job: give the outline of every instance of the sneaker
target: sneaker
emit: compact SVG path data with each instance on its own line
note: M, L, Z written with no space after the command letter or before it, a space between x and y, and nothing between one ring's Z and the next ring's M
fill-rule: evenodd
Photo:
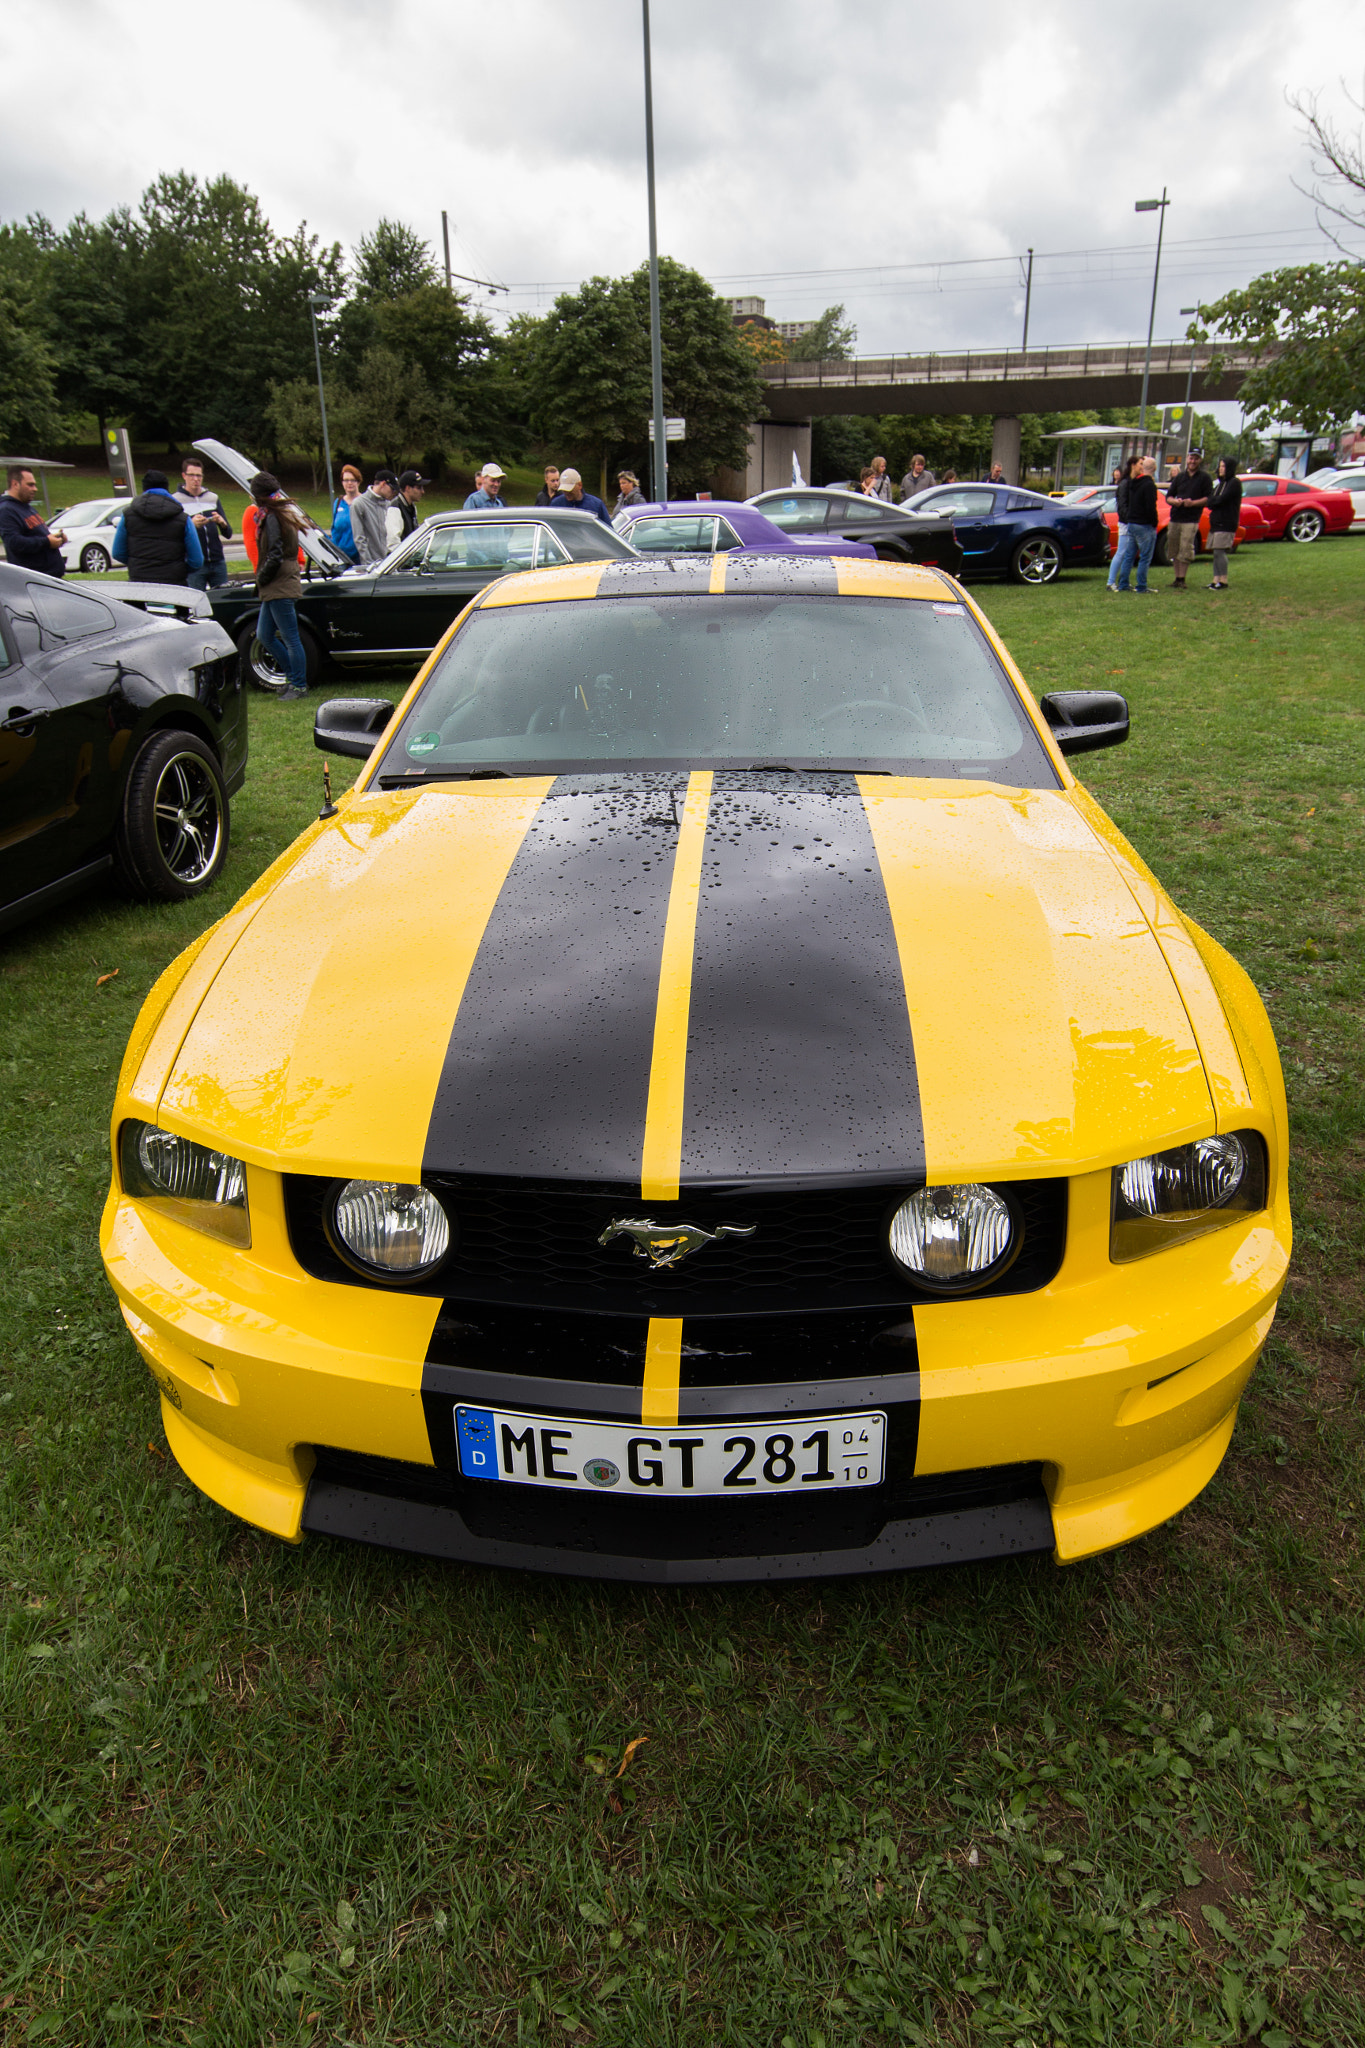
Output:
M306 685L288 687L278 693L282 700L295 701L305 698L308 694Z

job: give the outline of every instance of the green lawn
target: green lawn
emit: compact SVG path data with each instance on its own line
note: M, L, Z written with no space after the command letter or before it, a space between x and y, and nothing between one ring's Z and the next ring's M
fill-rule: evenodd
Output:
M1132 743L1083 764L1089 782L1186 908L1239 955L1265 993L1284 1053L1295 1133L1296 1257L1289 1292L1221 1474L1184 1517L1116 1556L1060 1572L1045 1559L811 1586L643 1591L465 1571L315 1540L293 1550L232 1521L184 1482L166 1453L153 1391L101 1276L94 1235L108 1170L106 1121L121 1048L152 978L317 811L321 778L306 706L253 699L252 761L225 879L194 907L146 910L97 894L0 946L0 1258L3 1262L3 1718L0 1733L0 2040L116 2043L727 2044L744 2048L1100 2044L1358 2044L1365 2035L1365 1729L1362 1719L1362 1045L1365 542L1349 540L1238 556L1232 594L1109 600L1096 573L1042 591L984 588L984 603L1037 688L1112 683L1131 698Z

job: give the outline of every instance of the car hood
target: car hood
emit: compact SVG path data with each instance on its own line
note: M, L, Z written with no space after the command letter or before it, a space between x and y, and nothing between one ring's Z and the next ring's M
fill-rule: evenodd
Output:
M301 546L310 563L329 577L344 573L352 565L320 527L300 508L296 508L304 522L299 538ZM210 458L250 497L252 479L262 467L231 447L215 439L207 437L193 441L194 448Z
M1215 1122L1198 1044L1166 957L1114 855L1086 820L1084 793L836 775L717 776L530 779L350 797L292 849L203 996L160 1097L163 1122L257 1163L313 1173L414 1180L422 1171L615 1184L623 1193L731 1182L1018 1178L1089 1170L1210 1132Z

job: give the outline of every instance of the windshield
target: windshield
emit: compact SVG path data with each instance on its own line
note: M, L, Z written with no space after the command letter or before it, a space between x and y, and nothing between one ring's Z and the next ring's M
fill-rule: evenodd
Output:
M960 602L811 596L668 596L549 602L477 611L459 629L383 754L383 778L489 768L521 773L608 765L671 766L681 763L839 767L995 780L1018 786L1057 785L1048 757L983 635Z

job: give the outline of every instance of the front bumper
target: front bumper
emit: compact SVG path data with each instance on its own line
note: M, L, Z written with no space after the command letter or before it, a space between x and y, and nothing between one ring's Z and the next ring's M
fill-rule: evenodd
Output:
M1066 1255L1054 1281L1032 1293L913 1307L913 1336L891 1370L811 1376L809 1326L799 1378L682 1388L679 1413L702 1419L886 1408L898 1453L883 1484L823 1521L770 1511L745 1519L706 1507L598 1498L586 1515L546 1488L515 1488L515 1519L500 1523L480 1482L463 1479L441 1455L443 1417L463 1398L553 1415L641 1416L639 1385L549 1374L514 1354L472 1365L429 1363L441 1302L310 1278L291 1251L279 1176L249 1168L252 1248L237 1251L111 1191L102 1226L102 1252L129 1327L160 1389L167 1439L186 1474L220 1505L292 1542L311 1530L464 1561L637 1581L735 1580L859 1573L1048 1549L1064 1563L1125 1543L1179 1512L1214 1475L1230 1438L1241 1393L1267 1335L1286 1270L1290 1223L1282 1188L1274 1209L1126 1267L1108 1262L1109 1173L1072 1179Z

